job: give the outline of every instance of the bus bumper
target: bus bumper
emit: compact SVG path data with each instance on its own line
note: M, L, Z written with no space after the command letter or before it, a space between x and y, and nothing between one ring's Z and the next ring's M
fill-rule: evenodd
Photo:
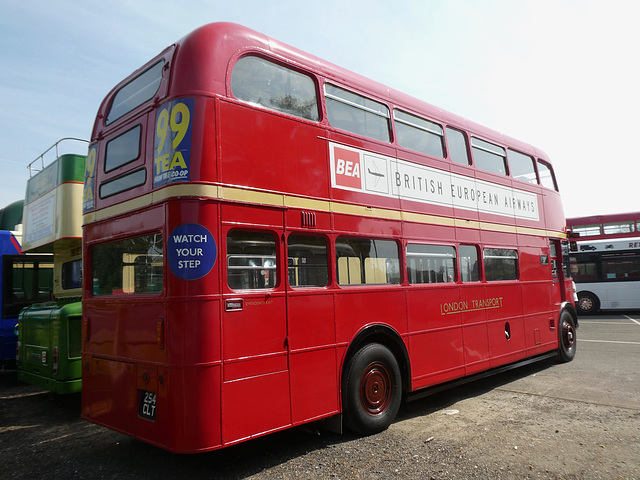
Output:
M82 383L82 379L61 380L57 380L32 373L26 372L18 369L17 375L17 379L25 383L40 387L58 395L63 395L77 393L81 391Z

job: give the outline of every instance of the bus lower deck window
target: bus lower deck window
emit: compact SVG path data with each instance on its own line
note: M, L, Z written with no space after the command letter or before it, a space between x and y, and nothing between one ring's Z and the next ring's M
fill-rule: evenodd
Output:
M388 240L348 237L339 237L336 241L336 249L338 284L343 285L372 284L400 284L399 256L396 242Z
M233 230L227 234L227 283L230 288L235 290L248 289L261 289L274 288L277 284L276 241L274 235L268 232Z
M287 252L289 284L293 287L312 286L324 286L328 285L328 269L327 242L323 237L315 235L309 235L291 234L288 239L288 247Z
M455 248L452 246L417 244L408 244L406 252L407 258L407 272L409 283L415 284L432 283L447 283L454 282L455 278Z
M161 293L163 288L163 242L162 235L158 233L150 235L122 240L92 247L91 262L92 288L93 296L136 294L154 294Z

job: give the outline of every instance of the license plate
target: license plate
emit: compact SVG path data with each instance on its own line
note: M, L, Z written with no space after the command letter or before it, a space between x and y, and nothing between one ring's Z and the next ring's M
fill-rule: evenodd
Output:
M150 420L155 421L156 419L156 399L157 395L155 392L141 391L140 392L139 409L138 413L140 417Z

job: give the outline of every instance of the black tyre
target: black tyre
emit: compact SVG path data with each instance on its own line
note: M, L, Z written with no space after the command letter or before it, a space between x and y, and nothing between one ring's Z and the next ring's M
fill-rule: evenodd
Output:
M363 435L368 435L380 432L387 429L396 416L402 400L402 382L400 370L396 359L392 352L386 347L380 344L373 343L365 346L356 353L348 364L343 385L343 409L347 427L352 430Z
M565 311L560 315L559 328L559 348L557 357L559 361L564 362L572 361L576 354L577 342L575 322L573 317L569 312Z
M600 308L600 302L597 296L589 292L579 292L577 305L578 309L578 313L583 314L595 314Z

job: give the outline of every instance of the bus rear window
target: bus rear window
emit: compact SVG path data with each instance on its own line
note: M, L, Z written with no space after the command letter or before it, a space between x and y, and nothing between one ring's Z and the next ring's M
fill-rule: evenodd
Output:
M106 117L105 126L109 124L125 115L152 98L157 92L160 86L164 64L164 60L161 60L118 90L112 101Z
M140 147L141 125L137 126L118 136L111 140L107 144L105 158L104 169L105 173L109 172L117 168L127 164L137 159L140 154Z
M109 181L105 182L100 185L100 198L105 198L131 189L144 184L146 181L146 170L142 168Z
M156 294L162 292L163 284L163 246L161 234L154 234L145 236L123 240L96 246L91 249L92 291L94 296L136 294Z
M82 259L76 259L62 264L61 272L62 274L62 289L71 289L80 288L82 285Z

